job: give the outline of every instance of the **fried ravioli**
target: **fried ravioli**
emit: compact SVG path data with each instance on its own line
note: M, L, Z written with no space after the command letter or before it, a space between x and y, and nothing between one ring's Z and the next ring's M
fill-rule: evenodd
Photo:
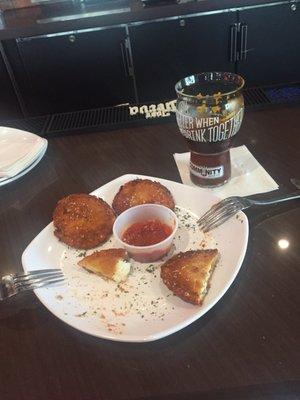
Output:
M161 277L166 286L176 295L183 300L196 305L201 305L208 290L210 278L217 262L219 253L215 248L210 250L193 250L177 254L164 263L161 268Z
M94 196L86 194L72 194L60 200L55 209L53 215L53 221L55 229L54 234L63 242L72 247L79 249L89 249L94 247L107 240L112 232L112 227L115 220L115 215L111 207L103 200Z
M127 252L123 249L107 249L105 250L97 251L78 262L78 265L94 273L109 279L119 282L125 281L130 271L130 264L127 260Z
M173 210L175 206L174 200L169 190L164 186L158 182L145 179L137 179L128 182L124 184L114 198L112 206L116 213L119 214L131 207L143 204L158 204L163 205Z

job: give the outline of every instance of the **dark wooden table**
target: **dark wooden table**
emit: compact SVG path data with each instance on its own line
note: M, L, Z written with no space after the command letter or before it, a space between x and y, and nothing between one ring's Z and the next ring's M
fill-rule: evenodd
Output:
M250 223L250 235L247 253L241 270L232 286L218 304L199 320L178 333L155 342L143 344L130 344L106 341L86 335L66 325L46 310L33 293L28 293L0 304L0 400L61 399L65 400L186 399L300 399L300 276L299 233L300 219L299 202L295 201L280 206L248 212ZM180 181L172 153L186 151L185 141L179 135L175 124L162 124L116 131L51 138L46 156L36 168L20 180L0 188L0 224L1 274L21 270L21 255L27 245L51 219L52 212L57 200L69 193L88 192L125 173L145 174ZM281 193L295 190L289 182L290 177L300 176L299 106L247 112L236 144L245 144L278 183ZM280 239L288 239L289 247L282 250L277 244Z

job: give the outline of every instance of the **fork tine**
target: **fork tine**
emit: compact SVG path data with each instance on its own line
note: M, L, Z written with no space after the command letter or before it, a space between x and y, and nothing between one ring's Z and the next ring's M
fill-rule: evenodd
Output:
M19 279L18 278L14 278L14 282L17 288L18 287L24 285L36 284L37 283L49 281L49 280L59 278L64 278L64 275L61 273L53 273L51 274L36 275L33 277L27 277Z
M220 208L216 210L211 208L211 209L204 214L197 222L201 229L202 224L203 225L220 210L222 210L222 208Z
M208 214L203 216L198 222L200 229L203 227L213 219L214 219L216 215L218 215L223 212L227 210L227 206L226 205L221 208L220 207L217 211L213 211Z
M58 275L62 275L64 273L60 270L57 270L57 272L53 272L41 273L32 274L28 273L29 274L15 275L13 278L15 282L18 281L25 281L31 279L38 279L44 277L49 277Z
M212 206L198 221L198 225L202 223L211 216L222 209L222 208L227 206L228 205L233 202L233 199L231 198L226 198L228 199L224 199L217 203Z
M51 272L51 273L56 272L61 272L62 270L57 268L55 269L46 269L34 270L26 272L19 274L15 275L18 277L26 277L30 275L43 274L47 274Z
M236 214L239 210L240 209L235 208L231 208L228 212L224 213L221 215L219 215L204 227L202 231L207 232L217 227L222 224Z
M235 215L235 212L231 212L233 213L227 214L221 218L204 227L203 230L204 233L206 233L212 230L213 230L219 226L223 224L233 216Z
M47 280L44 281L39 283L29 284L24 284L17 288L18 291L21 291L32 290L40 288L62 282L66 279L63 277L64 278L59 278Z
M223 207L216 212L210 215L209 218L205 219L200 226L200 228L204 228L212 223L217 219L222 217L228 213L231 213L232 211L239 210L239 209L238 205L234 204L230 204Z
M51 285L57 284L65 281L65 277L61 270L56 270L60 272L50 272L40 274L38 273L31 275L21 274L19 279L17 275L10 274L2 276L0 280L0 301L13 296L20 292L21 292Z
M200 227L200 229L206 226L207 225L217 217L226 213L234 207L234 205L232 204L226 204L222 206L222 207L211 213L204 219L203 219L199 225Z

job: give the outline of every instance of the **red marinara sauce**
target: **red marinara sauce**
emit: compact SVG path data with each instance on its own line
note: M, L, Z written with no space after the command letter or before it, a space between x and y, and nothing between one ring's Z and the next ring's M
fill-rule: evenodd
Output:
M159 243L168 237L172 233L173 229L171 227L157 219L152 219L141 222L138 222L133 224L126 229L122 236L122 240L126 243L130 245L139 246L147 246Z

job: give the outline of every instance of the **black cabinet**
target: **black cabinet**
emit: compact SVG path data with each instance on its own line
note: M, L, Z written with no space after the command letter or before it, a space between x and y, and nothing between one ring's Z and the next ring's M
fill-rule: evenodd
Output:
M230 60L230 26L236 22L236 12L228 12L216 14L199 16L158 22L153 22L129 27L135 76L139 101L158 100L167 99L176 97L174 87L175 83L180 79L190 74L201 72L217 70L234 72L235 65Z
M0 120L7 120L21 117L22 115L18 101L6 66L3 57L0 53Z
M206 71L227 71L236 72L244 77L248 86L267 85L300 81L300 1L289 2L210 12L196 15L130 23L126 26L119 26L104 28L96 28L66 33L59 33L7 41L3 45L16 79L20 102L26 116L38 115L110 106L125 103L168 100L176 97L174 86L178 80L188 75ZM4 64L0 58L0 80L2 91L0 98L0 118L7 108L11 117L19 112L17 102Z
M241 55L242 60L237 63L237 72L241 74L245 79L248 86L273 84L300 81L300 3L291 3L244 10L240 12L240 38L243 30L246 37L245 48Z
M27 85L26 91L23 95L26 103L29 107L29 113L37 115L91 108L102 106L110 106L135 101L133 81L128 54L128 40L125 28L118 27L114 28L72 33L66 33L21 39L17 40L18 50L24 66L25 73L23 77L27 76Z

